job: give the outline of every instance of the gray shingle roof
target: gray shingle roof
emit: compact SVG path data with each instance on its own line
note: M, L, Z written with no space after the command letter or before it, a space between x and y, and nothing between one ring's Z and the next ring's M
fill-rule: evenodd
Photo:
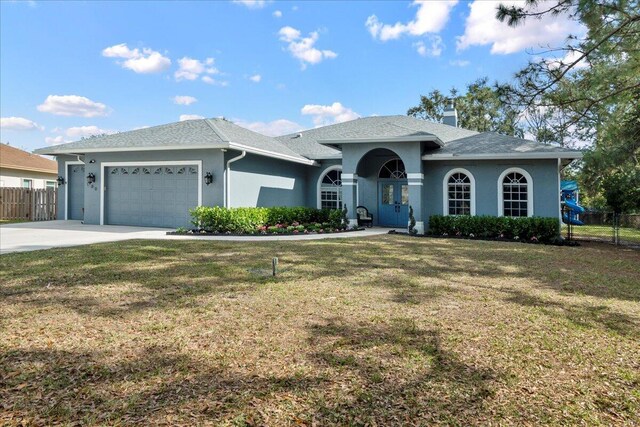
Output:
M372 139L412 137L437 137L445 146L426 153L425 158L460 156L479 156L529 154L541 155L559 153L566 153L566 158L578 158L582 154L577 150L572 150L490 132L482 133L405 116L396 115L368 117L273 138L249 130L224 119L208 119L190 120L114 134L89 138L79 141L44 148L34 151L41 154L83 153L101 151L203 148L231 148L308 164L313 163L308 159L341 158L341 150L319 143L324 140Z
M386 138L416 136L435 136L445 143L452 140L478 134L477 132L438 123L430 122L407 116L396 115L398 116L374 116L308 130L299 133L286 135L275 138L293 150L307 157L315 159L330 157L341 157L341 152L336 149L322 145L318 141L325 140L367 138Z
M121 150L176 148L245 148L258 154L274 153L286 159L308 163L308 159L293 151L285 145L273 138L248 130L222 118L189 120L108 135L93 137L74 142L39 149L34 152L45 154L80 153L91 151L95 152L101 150L114 151Z
M201 145L205 148L215 144L220 144L224 142L205 120L189 120L134 130L109 135L92 137L69 143L43 148L35 151L50 154L54 154L76 149L80 153L87 148L93 150L100 149L134 148L143 148L175 146L197 146Z
M494 132L485 132L474 135L454 140L447 143L442 148L431 151L425 155L437 157L444 156L476 156L534 154L575 153L578 158L581 154L580 151L509 136L502 135Z
M581 152L528 140L502 135L492 132L479 133L475 131L423 120L407 116L377 116L358 119L351 121L313 129L294 134L286 135L275 138L300 154L313 159L320 159L330 157L341 157L341 152L337 149L324 145L319 142L325 140L408 137L413 136L434 136L444 143L442 148L432 150L427 155L436 158L440 156L479 156L527 154L538 155L561 153L567 154L566 158L577 158L581 157Z

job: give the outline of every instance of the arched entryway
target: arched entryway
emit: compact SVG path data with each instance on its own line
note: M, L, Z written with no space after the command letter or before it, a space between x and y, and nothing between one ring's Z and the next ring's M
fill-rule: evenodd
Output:
M404 227L408 224L409 210L409 188L406 170L404 164L400 158L394 158L385 162L380 169L377 176L378 198L378 224L382 226L397 227Z

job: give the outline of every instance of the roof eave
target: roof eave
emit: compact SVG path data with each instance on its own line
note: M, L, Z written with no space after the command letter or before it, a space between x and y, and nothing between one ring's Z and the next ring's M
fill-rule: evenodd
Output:
M34 153L41 154L51 155L70 154L75 155L89 153L114 152L156 151L183 150L229 148L229 144L223 144L198 145L168 146L133 147L114 147L92 148L75 148L73 147L61 149L57 149L54 147L47 147L35 150Z
M459 155L451 154L427 154L422 156L422 160L500 160L523 159L581 159L584 153L571 151L571 152L519 153L498 153L476 154L463 154Z
M240 150L259 155L302 164L314 166L318 165L316 161L302 157L297 157L256 148L237 143L230 142L228 148L233 149Z

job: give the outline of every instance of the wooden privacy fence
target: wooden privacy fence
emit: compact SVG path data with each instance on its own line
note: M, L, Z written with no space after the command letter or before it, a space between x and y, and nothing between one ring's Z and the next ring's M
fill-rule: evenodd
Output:
M36 189L5 187L0 187L0 220L16 220L39 221L52 220L56 219L57 207L57 188Z

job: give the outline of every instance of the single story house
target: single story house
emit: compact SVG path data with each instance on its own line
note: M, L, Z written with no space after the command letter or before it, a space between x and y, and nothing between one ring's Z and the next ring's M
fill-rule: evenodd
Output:
M55 188L58 174L58 166L56 162L50 159L30 153L4 143L0 143L0 187L19 187L33 189Z
M59 174L64 180L64 189L60 191L58 211L61 219L80 219L87 223L169 227L190 226L189 209L199 205L235 207L270 206L304 206L339 209L346 205L350 222L356 223L356 206L365 206L373 216L375 226L406 227L411 204L419 233L423 231L431 214L560 217L560 170L582 154L578 151L488 132L480 133L458 127L456 110L448 108L443 124L402 116L379 116L362 118L274 138L250 131L222 118L185 121L87 139L40 149L35 152L57 156Z

